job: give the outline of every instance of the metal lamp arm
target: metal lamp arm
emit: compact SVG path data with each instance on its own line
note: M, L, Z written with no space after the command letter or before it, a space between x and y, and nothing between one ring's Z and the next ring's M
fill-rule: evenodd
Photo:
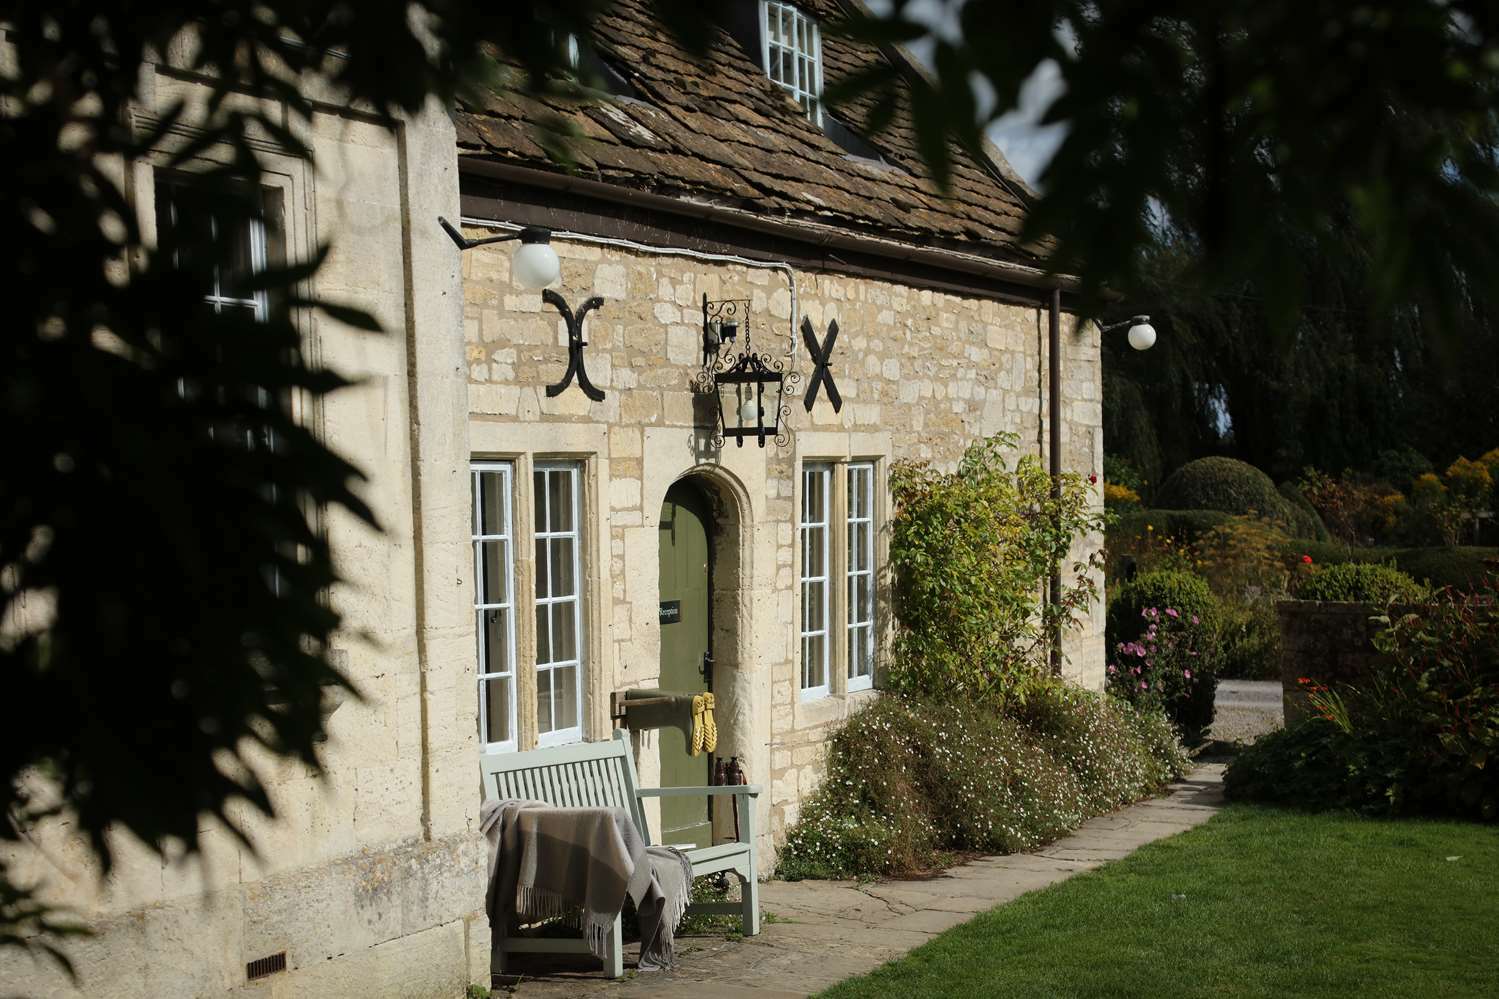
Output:
M1104 334L1133 325L1149 322L1149 317L1140 315L1105 326L1102 322L1097 319L1092 320L1099 329L1100 333Z
M445 217L439 217L438 222L461 251L470 249L480 246L509 241L548 242L549 231L534 227L528 227L517 232L474 240L466 239Z

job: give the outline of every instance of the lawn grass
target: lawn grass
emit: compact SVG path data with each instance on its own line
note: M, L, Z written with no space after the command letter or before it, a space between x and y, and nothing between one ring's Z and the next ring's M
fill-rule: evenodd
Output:
M943 996L1193 997L1499 996L1499 829L1464 823L1374 820L1232 806L1198 829L1147 846L1126 858L982 914L869 975L848 980L821 995L830 999Z

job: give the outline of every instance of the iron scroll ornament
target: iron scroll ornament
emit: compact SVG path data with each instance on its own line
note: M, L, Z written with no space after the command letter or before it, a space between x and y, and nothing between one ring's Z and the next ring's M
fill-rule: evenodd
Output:
M801 329L804 342L815 367L803 401L807 412L811 413L820 386L824 388L835 413L841 412L842 401L831 373L831 355L839 330L836 320L830 321L826 337L819 346L810 317L804 317Z
M795 351L794 335L790 341L790 348L783 357L753 349L749 300L710 301L703 295L703 366L694 376L694 387L700 395L714 399L714 428L708 443L712 448L721 450L731 438L742 448L747 437L763 448L770 439L782 450L790 445L793 436L789 425L790 399L802 376L788 364ZM745 421L740 413L747 411L755 413L753 426Z
M603 297L595 296L587 299L575 314L561 294L546 288L542 293L543 300L557 309L566 324L568 333L568 364L564 376L558 383L547 386L545 392L547 397L556 397L566 390L576 376L580 388L588 398L596 402L604 401L605 393L592 384L586 370L584 351L587 344L582 335L583 322L589 312L598 308L603 304Z

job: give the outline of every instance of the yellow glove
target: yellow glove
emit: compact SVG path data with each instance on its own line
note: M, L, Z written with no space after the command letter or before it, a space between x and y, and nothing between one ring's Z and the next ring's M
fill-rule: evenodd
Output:
M717 732L714 716L715 699L713 693L705 693L693 697L692 716L692 730L689 749L691 755L696 756L705 751L711 753L717 750Z

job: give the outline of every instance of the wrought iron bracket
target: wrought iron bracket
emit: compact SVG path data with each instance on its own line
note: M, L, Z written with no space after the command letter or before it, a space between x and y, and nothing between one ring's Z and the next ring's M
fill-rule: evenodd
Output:
M803 401L807 413L812 411L820 386L824 388L835 413L841 412L842 400L832 376L830 367L833 348L839 332L836 320L830 321L826 338L819 344L809 317L804 317L801 330L804 343L815 367Z
M584 320L589 312L598 308L603 304L603 298L596 296L587 299L575 314L561 294L546 288L542 293L543 300L557 309L566 324L568 333L568 364L563 378L557 383L546 387L545 393L547 397L556 397L566 390L576 376L580 388L589 399L598 402L605 398L605 393L592 384L586 371L584 349L588 342L583 339L582 330Z

